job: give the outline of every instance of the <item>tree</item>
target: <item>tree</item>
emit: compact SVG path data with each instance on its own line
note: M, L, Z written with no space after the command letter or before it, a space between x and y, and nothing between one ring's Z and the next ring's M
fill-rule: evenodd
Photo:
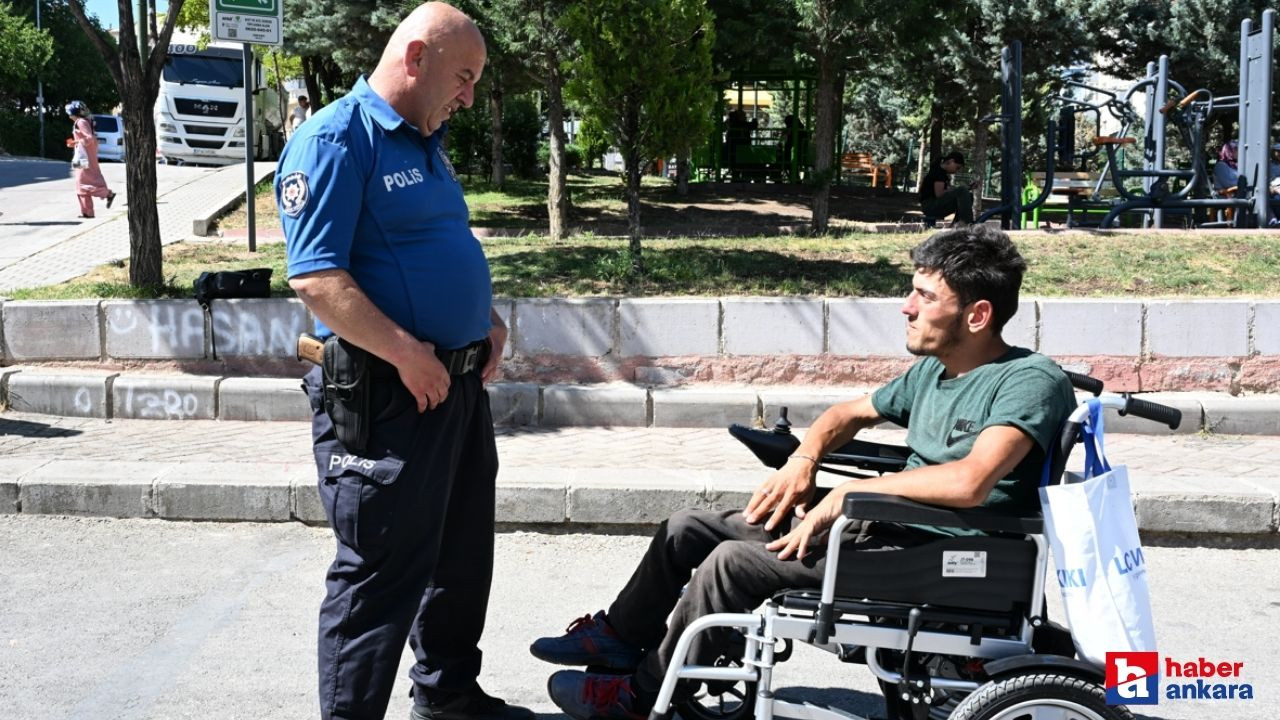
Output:
M53 41L48 32L36 29L34 25L13 11L9 3L0 3L0 98L9 98L28 90L33 84L32 80L53 56Z
M502 47L502 52L513 61L514 68L502 74L509 78L516 69L523 67L529 77L543 87L549 138L547 207L549 219L549 234L552 240L561 240L566 232L570 202L567 192L567 165L565 161L566 135L564 129L564 94L565 72L564 61L571 56L573 41L560 20L571 5L570 0L479 0L479 9L483 17L483 24Z
M715 40L712 19L704 0L584 0L574 5L564 17L565 27L580 47L574 74L566 86L567 94L594 117L623 155L626 175L630 257L633 274L643 274L639 194L642 166L651 158L665 156L688 146L690 139L705 135L713 102L711 48Z
M153 110L172 32L185 0L170 0L169 13L145 59L140 52L132 6L129 0L118 0L120 46L115 46L85 14L83 0L69 0L69 7L77 22L105 61L120 96L126 132L126 184L129 201L128 218L130 241L129 279L132 286L139 288L157 288L163 285L161 240L156 200L157 194L155 153L156 139Z

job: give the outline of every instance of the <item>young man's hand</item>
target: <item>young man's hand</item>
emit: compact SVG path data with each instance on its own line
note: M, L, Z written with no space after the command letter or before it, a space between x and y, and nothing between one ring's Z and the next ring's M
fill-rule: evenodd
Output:
M783 467L776 472L755 491L744 511L744 518L750 524L756 524L766 517L765 530L772 531L794 509L798 516L804 517L809 503L813 498L816 488L816 463L803 457L793 456Z
M804 515L802 522L784 536L767 544L765 549L778 552L779 559L787 560L793 556L800 561L806 556L811 543L822 538L840 516L844 493L836 491L829 494Z

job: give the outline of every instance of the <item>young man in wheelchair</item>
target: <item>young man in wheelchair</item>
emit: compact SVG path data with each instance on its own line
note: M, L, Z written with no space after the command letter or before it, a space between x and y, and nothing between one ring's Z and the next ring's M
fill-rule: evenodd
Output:
M537 639L530 652L544 661L589 668L556 672L547 683L552 700L574 719L640 720L651 710L680 636L691 621L713 612L749 612L783 588L818 587L823 579L825 546L817 543L840 515L844 495L851 491L892 494L935 505L962 508L982 506L1012 515L1033 515L1039 511L1038 486L1046 452L1075 403L1071 383L1051 359L1005 343L1000 331L1016 311L1025 263L1006 234L980 225L934 234L910 252L916 270L902 310L907 319L907 350L923 359L872 395L832 406L816 420L786 464L761 485L742 512L681 511L662 524L634 574L608 610L576 620L562 636ZM907 427L912 454L903 473L846 482L823 495L816 487L817 459L884 419ZM862 562L877 563L876 552L919 545L958 530L866 521L844 543ZM713 663L731 630L702 632L689 658L700 665Z

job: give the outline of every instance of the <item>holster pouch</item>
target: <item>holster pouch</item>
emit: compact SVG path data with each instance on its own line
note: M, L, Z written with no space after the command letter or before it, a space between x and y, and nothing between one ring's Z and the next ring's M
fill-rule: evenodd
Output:
M327 337L324 344L323 359L323 396L324 408L333 425L337 439L350 454L361 455L365 451L368 441L370 416L369 355L367 351L335 336Z

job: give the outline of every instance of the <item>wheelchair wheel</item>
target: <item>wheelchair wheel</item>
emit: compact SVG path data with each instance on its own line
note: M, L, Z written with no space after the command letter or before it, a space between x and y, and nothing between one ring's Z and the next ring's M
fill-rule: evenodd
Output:
M686 700L675 702L673 705L676 713L684 720L747 720L753 716L756 699L757 683L751 682L739 682L735 683L712 681L704 681L702 690ZM740 659L722 658L716 661L715 666L734 667L741 667Z
M992 681L980 687L961 702L949 720L1135 720L1132 714L1126 707L1106 705L1104 690L1098 684L1073 676L1050 673L1027 673Z

